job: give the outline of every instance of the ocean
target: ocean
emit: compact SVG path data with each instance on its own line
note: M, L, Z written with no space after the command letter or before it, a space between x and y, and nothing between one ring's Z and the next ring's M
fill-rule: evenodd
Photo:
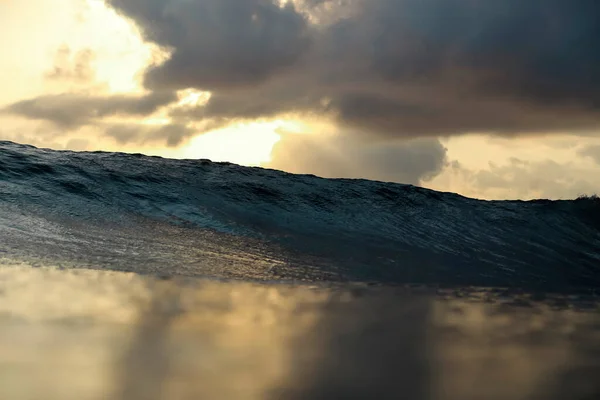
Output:
M5 399L568 399L591 399L600 396L600 202L595 197L574 200L482 201L408 185L361 180L329 179L204 160L175 160L124 153L56 151L0 141L0 398Z

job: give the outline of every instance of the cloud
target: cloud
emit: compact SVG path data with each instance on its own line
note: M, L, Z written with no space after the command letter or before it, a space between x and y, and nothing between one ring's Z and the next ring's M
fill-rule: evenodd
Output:
M215 90L256 84L264 81L296 62L308 47L307 22L303 16L297 13L292 3L281 7L271 1L261 0L175 1L153 0L107 0L108 4L134 20L138 24L145 39L172 50L171 58L160 66L151 68L146 72L145 81L147 88L172 90L200 87L205 90Z
M453 191L472 197L492 199L533 199L537 198L564 199L573 199L580 195L598 193L600 189L600 184L597 177L600 173L600 168L592 168L573 162L560 163L549 159L535 162L512 158L501 164L490 163L487 169L471 169L454 160L448 164L447 168L433 180L426 184L432 189Z
M78 151L83 151L88 150L90 143L88 139L73 138L68 141L65 147L66 149Z
M600 165L600 145L590 145L592 146L588 146L578 152L581 156L588 157L592 159L597 163Z
M154 141L166 141L167 145L173 147L178 145L187 137L191 136L196 131L184 125L178 124L157 125L139 124L111 124L105 130L105 136L112 137L120 144L135 143L143 144Z
M157 110L174 102L177 98L175 94L163 92L151 92L145 95L106 95L70 94L48 95L22 101L15 103L0 111L9 114L13 114L33 120L39 120L51 123L53 127L61 130L46 129L46 136L60 137L65 135L69 132L80 132L81 128L92 127L100 130L94 133L113 138L120 144L158 142L162 141L168 146L172 147L181 143L184 139L198 132L186 124L174 121L163 124L147 124L139 122L130 122L131 117L137 117L142 118L152 116ZM107 117L126 117L129 121L125 122L111 122L106 120ZM73 147L81 148L80 143Z
M136 22L146 39L171 51L171 57L165 64L150 67L145 74L146 88L174 90L192 88L214 92L208 104L186 112L181 118L222 119L270 117L284 113L315 113L333 118L341 125L383 137L411 137L449 135L470 132L488 132L507 135L600 128L600 51L596 45L600 30L595 18L600 12L600 3L586 0L506 0L501 2L458 0L302 0L280 6L269 0L106 0L107 4Z
M329 178L361 178L412 184L418 184L438 174L446 164L446 148L436 139L421 139L391 143L370 141L361 136L351 135L329 135L325 137L317 135L297 134L283 134L282 140L275 145L272 154L272 160L267 166L295 173L308 173Z
M46 73L45 77L50 80L57 81L73 81L79 83L89 83L95 79L95 72L93 64L95 53L90 49L85 49L73 52L68 45L63 45L56 51L54 63L50 71Z
M48 121L62 128L71 129L76 129L82 126L95 123L103 118L113 116L136 116L140 117L152 115L161 107L171 103L177 99L175 93L155 92L144 95L114 95L104 96L81 94L73 94L47 95L14 103L0 111L7 113L14 114L31 119Z
M49 122L62 129L72 130L91 125L105 129L105 134L122 143L159 139L173 145L192 133L190 125L206 131L239 120L273 118L288 114L324 117L335 122L343 135L336 139L286 136L275 151L285 153L287 148L312 148L324 160L332 160L335 152L318 153L337 145L349 157L372 166L368 175L388 180L415 181L435 170L437 161L445 159L434 150L438 137L482 131L507 136L554 132L586 134L600 128L600 51L596 45L600 27L595 20L600 13L600 3L586 0L505 0L501 2L457 0L103 0L110 7L135 23L146 41L160 46L170 54L164 63L150 65L142 74L147 95L87 95L76 93L43 96L15 103L0 111ZM87 79L93 53L74 53L66 47L59 50L51 75L57 79ZM166 105L172 121L169 125L115 124L108 117L147 118ZM433 159L427 159L413 171L401 162L412 157L416 137L429 144ZM178 90L191 89L212 92L206 104L176 106ZM318 169L326 172L354 170L352 164L342 159L334 167ZM406 175L387 175L395 169L409 171ZM306 161L306 168L317 168Z

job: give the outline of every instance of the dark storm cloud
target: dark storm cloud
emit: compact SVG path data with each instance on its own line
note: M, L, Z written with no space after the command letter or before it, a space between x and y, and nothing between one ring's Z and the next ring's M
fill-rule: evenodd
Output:
M60 127L68 129L74 129L97 122L100 118L118 115L129 116L149 116L162 107L178 99L174 93L153 92L142 96L131 95L93 96L81 94L48 95L21 101L10 105L1 111L22 116L31 119L48 121Z
M431 139L419 139L394 143L368 141L363 136L341 135L322 137L311 135L284 134L282 140L275 145L269 166L295 173L309 173L324 177L339 178L361 178L413 184L418 184L439 174L447 164L446 150L439 140Z
M221 0L199 1L131 0L107 0L108 4L135 20L146 39L171 49L173 54L165 64L148 70L145 79L146 85L151 88L179 89L199 86L207 90L213 90L257 84L295 63L308 47L307 22L291 5L280 7L269 0Z
M517 0L491 1L447 0L383 0L372 3L379 9L372 15L371 26L379 26L380 30L370 37L373 48L373 67L391 81L411 79L421 80L439 77L452 68L464 69L478 74L471 84L489 91L544 102L553 103L561 99L586 99L595 107L600 97L597 90L600 81L600 71L597 64L600 60L600 54L595 39L600 33L600 28L597 23L600 15L600 3L588 0L563 1L559 0L532 0L525 2Z
M492 1L454 0L305 0L281 7L268 0L106 0L108 4L136 21L146 39L172 50L172 56L165 64L150 68L144 77L147 87L174 90L192 87L214 92L206 108L184 111L189 118L256 118L291 112L327 114L335 117L343 125L361 129L365 133L392 136L422 136L482 131L506 134L600 128L600 47L596 45L600 32L600 3L593 0L514 0ZM330 12L325 24L313 24L309 16L313 9Z

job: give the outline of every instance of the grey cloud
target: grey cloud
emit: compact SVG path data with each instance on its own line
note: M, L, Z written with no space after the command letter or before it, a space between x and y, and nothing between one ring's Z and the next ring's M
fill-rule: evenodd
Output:
M179 107L172 110L171 115L176 118L187 118L192 120L215 119L219 120L252 119L275 116L282 113L299 112L306 113L319 111L325 114L329 108L320 103L320 93L316 92L310 93L294 94L273 82L264 93L269 96L261 96L251 90L244 90L232 92L217 92L212 95L208 103L204 106Z
M586 157L590 157L592 159L597 163L600 165L600 145L591 145L593 146L588 146L583 149L579 152L579 154Z
M340 135L325 137L313 135L284 134L282 140L275 145L272 154L272 159L268 166L294 173L309 173L324 177L339 178L359 178L415 184L430 179L439 173L447 163L446 150L438 140L430 139L421 139L391 143L387 142L373 142L359 136L349 135Z
M322 113L335 117L340 124L371 134L412 137L483 131L509 135L536 132L600 129L600 51L598 46L600 3L588 0L507 0L501 1L437 0L303 0L280 8L269 0L144 0L106 0L118 11L132 18L140 27L146 39L171 49L172 58L163 65L150 68L146 73L146 85L150 88L182 89L190 87L213 91L213 96L205 108L184 111L188 118L225 119L266 117L285 112ZM323 24L312 24L306 15L316 9L325 10L330 4L340 17Z
M456 161L448 163L444 171L427 185L433 189L457 191L464 195L481 198L506 199L531 199L538 198L561 199L575 198L580 195L598 193L600 189L600 183L597 178L600 173L600 168L585 168L572 163L560 163L550 160L530 162L516 158L512 158L503 164L490 164L488 168L476 170L468 168Z
M146 39L172 50L172 55L166 63L148 70L145 77L147 87L156 88L181 89L195 87L205 90L219 89L257 84L280 72L294 63L307 50L309 43L306 18L290 4L281 7L268 0L212 0L190 1L136 0L106 0L112 7L135 20Z
M166 141L167 145L173 147L178 145L187 137L191 136L196 131L182 124L155 125L135 124L114 124L107 127L105 131L105 135L113 138L122 144L131 143L136 143L143 144L154 141Z
M567 2L559 0L533 0L525 2L517 0L505 0L501 2L457 0L386 0L375 2L380 10L373 15L371 25L383 28L372 34L374 68L391 81L439 77L452 68L470 71L479 75L472 84L496 93L528 98L541 102L554 102L560 100L584 100L591 106L598 106L599 96L596 89L589 84L600 84L600 71L597 65L600 55L594 39L600 32L597 22L600 6L597 2L578 0Z
M169 146L177 146L184 139L192 135L197 131L183 123L175 122L163 125L151 125L132 122L122 123L113 123L107 122L102 118L114 116L135 117L148 117L164 106L168 105L177 100L175 93L161 92L152 92L146 95L127 95L95 96L83 94L71 94L49 95L27 100L12 104L2 111L35 120L50 122L61 131L50 130L52 136L60 136L69 131L75 131L83 127L89 126L100 129L106 137L110 137L122 144L133 143L144 144L150 142L164 142Z
M62 128L74 129L97 122L100 118L118 115L135 116L147 116L152 114L160 108L178 99L174 93L153 92L143 96L131 95L91 96L83 94L71 94L47 95L14 103L1 111L32 119L49 121Z

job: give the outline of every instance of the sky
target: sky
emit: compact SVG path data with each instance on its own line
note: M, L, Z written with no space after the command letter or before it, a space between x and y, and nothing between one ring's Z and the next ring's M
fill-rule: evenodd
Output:
M175 158L204 158L329 177L363 178L412 184L484 199L572 198L582 194L600 193L600 47L595 43L600 35L600 2L589 0L323 0L0 0L0 88L0 139L57 149L136 152Z

